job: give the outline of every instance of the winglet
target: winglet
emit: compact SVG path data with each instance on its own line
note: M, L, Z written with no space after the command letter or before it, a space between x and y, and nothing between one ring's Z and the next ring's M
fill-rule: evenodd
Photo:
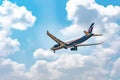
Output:
M47 29L47 36L49 32Z

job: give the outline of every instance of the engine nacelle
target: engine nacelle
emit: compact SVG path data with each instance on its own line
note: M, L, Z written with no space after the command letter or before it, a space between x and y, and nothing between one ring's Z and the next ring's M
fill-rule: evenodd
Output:
M61 45L59 44L57 44L52 47L57 47Z
M71 51L77 51L77 47L76 46L72 48L71 47Z

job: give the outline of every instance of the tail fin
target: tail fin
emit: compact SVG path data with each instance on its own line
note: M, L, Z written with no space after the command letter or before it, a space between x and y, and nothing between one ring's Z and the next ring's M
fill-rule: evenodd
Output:
M92 23L88 30L89 31L84 31L84 34L87 36L89 36L92 32L93 36L102 36L102 34L93 34L92 31L94 27L94 23Z
M91 35L94 25L94 23L92 23L88 30L88 34L89 32Z

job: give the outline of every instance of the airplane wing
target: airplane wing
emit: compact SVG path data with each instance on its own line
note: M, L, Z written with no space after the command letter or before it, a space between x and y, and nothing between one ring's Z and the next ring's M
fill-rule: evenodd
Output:
M89 44L78 44L74 46L89 46L102 44L104 42L99 42L101 43L97 43Z
M62 46L66 46L66 43L60 40L53 35L47 31L47 35L51 38L56 42Z

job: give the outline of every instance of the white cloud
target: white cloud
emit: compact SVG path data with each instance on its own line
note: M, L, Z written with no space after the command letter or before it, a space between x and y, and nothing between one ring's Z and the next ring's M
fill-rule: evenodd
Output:
M39 59L47 60L51 61L52 60L56 60L58 57L58 55L57 55L52 52L48 50L44 50L40 48L36 50L33 54L34 58Z
M93 31L104 33L104 36L99 40L104 40L104 44L98 46L88 55L81 55L80 53L76 54L63 54L59 55L58 53L54 54L47 50L44 50L40 48L36 50L33 54L34 58L38 59L37 60L34 65L33 64L28 72L25 69L25 65L21 64L19 64L8 59L6 60L4 59L0 60L0 68L1 74L3 69L5 71L3 75L1 76L0 75L0 79L4 80L8 79L15 80L74 80L119 80L120 72L119 73L120 61L120 52L119 54L120 45L119 40L120 42L120 37L118 33L117 32L120 26L116 23L116 20L119 20L119 11L120 7L116 6L110 6L106 7L99 5L93 0L69 0L67 4L68 20L73 20L73 24L66 28L61 31L66 37L69 33L69 35L75 31L74 35L79 34L78 32L80 31L78 25L83 26L85 26L86 29L90 23L95 21L96 25L95 30ZM109 12L111 12L110 8L111 9L115 12L110 13ZM94 39L98 40L98 37ZM83 27L81 28L80 26L80 29L83 29ZM89 16L86 14L89 13ZM6 77L1 77L3 76L7 76ZM7 39L9 36L8 34ZM0 35L0 36L4 36L2 35ZM6 34L5 32L4 35Z
M107 63L109 59L103 60L100 59L102 58L95 56L91 55L89 56L85 56L78 54L64 54L57 60L52 62L48 62L43 60L39 60L32 66L30 71L30 75L32 75L32 78L36 80L42 79L41 80L45 79L48 80L46 79L53 80L66 80L64 79L69 80L67 79L71 80L75 79L76 80L80 80L78 79L85 80L91 80L89 79L97 80L95 79L100 80L108 80L108 77L105 77L110 75L108 75L109 73L109 69L107 65L105 64ZM110 65L109 63L108 65Z
M3 27L9 27L15 29L21 30L25 30L29 27L31 27L34 23L36 19L34 16L32 16L31 12L26 9L26 7L22 6L20 7L15 4L14 4L9 1L5 0L4 2L3 0L3 3L0 7L0 16L1 20L0 21L0 25Z
M18 6L15 4L14 4L7 0L4 0L2 4L0 6L0 47L1 45L0 50L0 57L2 56L6 56L19 50L20 43L19 42L17 39L13 39L10 37L12 34L11 29L24 30L25 30L29 27L31 27L34 23L36 19L37 18L33 16L31 12L26 9L26 7L22 6Z
M51 69L47 68L51 66L48 66L47 62L42 60L40 60L36 62L35 65L32 66L30 70L30 75L32 75L32 79L37 80L48 80L46 79L53 80L50 78L52 75L52 71L49 70Z
M73 23L73 24L61 30L61 31L63 34L63 36L71 36L71 32L73 36L77 34L82 30L86 28L91 24L89 23L95 22L95 26L94 32L98 32L103 33L104 36L100 38L95 38L95 41L100 40L104 41L104 43L103 44L98 46L92 51L91 51L90 55L73 54L62 54L57 60L50 62L38 60L34 66L33 66L31 71L29 72L35 71L36 75L38 72L41 76L43 75L48 77L44 79L57 80L100 80L119 80L119 71L118 67L120 67L119 64L119 53L120 45L119 40L120 42L120 37L118 33L117 33L120 28L118 27L120 27L116 21L119 20L120 20L119 15L120 17L120 7L118 6L114 6L110 5L106 7L103 6L98 4L93 0L69 0L67 4L66 8L68 15L68 19L74 22ZM35 76L37 80L41 77L39 76ZM42 69L43 70L44 74L40 73ZM40 66L43 64L44 64L42 67ZM88 54L90 52L86 53ZM39 67L40 69L40 70L38 69Z
M114 6L110 5L106 7L103 6L98 4L93 0L69 0L67 4L66 8L68 15L68 19L74 22L73 23L73 24L61 30L61 31L63 34L63 36L71 36L71 32L72 34L72 36L79 34L81 34L81 28L82 30L89 27L87 26L91 24L89 23L95 22L95 26L94 32L98 32L103 33L104 36L100 38L95 38L95 41L101 40L105 42L103 44L98 46L89 53L89 52L85 54L90 54L88 55L74 54L61 54L58 59L51 62L47 61L43 59L37 60L36 62L31 68L30 72L33 78L37 80L41 79L58 80L103 80L119 80L119 56L120 58L119 53L120 45L119 40L120 42L120 37L118 33L117 33L120 28L118 27L120 27L116 21L120 19L119 17L120 15L120 7L118 6ZM46 52L45 50L39 49L35 51L34 56L35 57L40 57L40 55L46 57L47 59L50 52ZM113 11L115 12L110 12ZM39 76L37 75L40 74ZM46 76L48 77L43 77Z
M114 23L118 20L120 20L120 7L118 6L114 6L110 5L106 7L103 6L98 4L93 0L84 0L86 1L78 0L70 0L67 2L67 6L66 7L68 20L72 20L73 22L73 24L69 26L68 27L61 30L62 34L68 36L66 35L70 35L69 31L70 32L74 32L74 34L81 30L82 29L83 31L86 27L86 30L92 22L95 22L95 28L101 32L109 30L110 29L105 29L105 26L112 23L116 24ZM75 26L76 24L77 26L77 27ZM110 26L109 28L111 28ZM71 29L72 28L74 29Z
M68 35L72 36L80 34L79 35L79 36L83 34L80 32L83 32L83 28L85 28L83 26L79 27L79 25L75 24L74 24L70 26L65 28L64 29L60 31L63 35L64 36L70 36ZM75 31L75 32L74 33L74 31ZM72 33L72 34L71 35L71 33Z
M37 60L35 64L31 66L30 71L27 72L25 69L25 65L14 62L9 59L5 60L6 59L1 59L0 63L1 63L0 67L1 71L5 71L5 72L6 73L1 76L6 76L7 77L1 77L1 79L5 80L9 78L9 79L20 80L45 80L65 80L73 80L73 79L77 80L81 79L82 80L110 80L119 79L119 74L117 75L115 74L119 73L119 59L114 62L114 60L112 60L113 56L116 56L115 52L108 48L100 48L100 50L96 50L96 52L91 53L91 55L72 54L65 54L59 55L59 57L57 59L50 62L45 59L50 58L54 58L54 56L48 57L49 54L50 56L51 54L51 52L48 52L42 49L38 49L38 53L41 52L42 55L41 56L43 56L43 59L41 60L40 55L36 55L39 60ZM45 52L49 53L47 55L47 56L44 56L46 53ZM113 54L111 55L105 55L107 54ZM8 76L5 75L8 74L10 75ZM58 56L57 54L56 52L56 56ZM102 52L102 53L100 52L101 50ZM42 54L43 51L44 54ZM37 52L36 50L35 52ZM4 69L3 67L4 65ZM6 71L4 70L8 70Z
M120 69L119 66L120 68L120 58L119 58L113 63L113 67L111 71L111 80L116 80L120 79L120 76L119 78L120 75L120 71L119 73Z
M17 39L13 39L10 37L9 36L10 33L9 32L5 30L1 30L0 33L0 38L1 36L0 41L0 47L1 45L0 50L0 56L5 56L15 52L19 50L19 46L20 44Z
M10 60L11 59L1 59L0 57L0 79L3 80L26 80L30 79L26 76L28 76L26 72L25 74L25 65L23 64L19 64L15 62Z
M43 60L37 60L35 64L30 68L30 71L26 72L25 67L23 64L19 64L8 59L7 60L3 59L0 62L1 63L0 68L2 72L3 70L4 72L4 74L0 73L2 74L0 77L3 80L9 79L20 80L41 80L45 79L46 80L66 80L64 79L69 80L67 79L71 80L75 79L76 80L82 79L83 80L91 80L89 79L96 80L108 80L110 76L109 74L112 64L110 61L110 59L106 57L102 58L98 56L100 55L91 55L87 56L87 55L84 56L80 54L61 54L63 55L56 60L51 62ZM112 71L112 73L114 72L116 71ZM113 70L116 69L115 67ZM116 61L115 65L117 63ZM7 74L8 76L5 75ZM7 77L4 77L5 76Z

